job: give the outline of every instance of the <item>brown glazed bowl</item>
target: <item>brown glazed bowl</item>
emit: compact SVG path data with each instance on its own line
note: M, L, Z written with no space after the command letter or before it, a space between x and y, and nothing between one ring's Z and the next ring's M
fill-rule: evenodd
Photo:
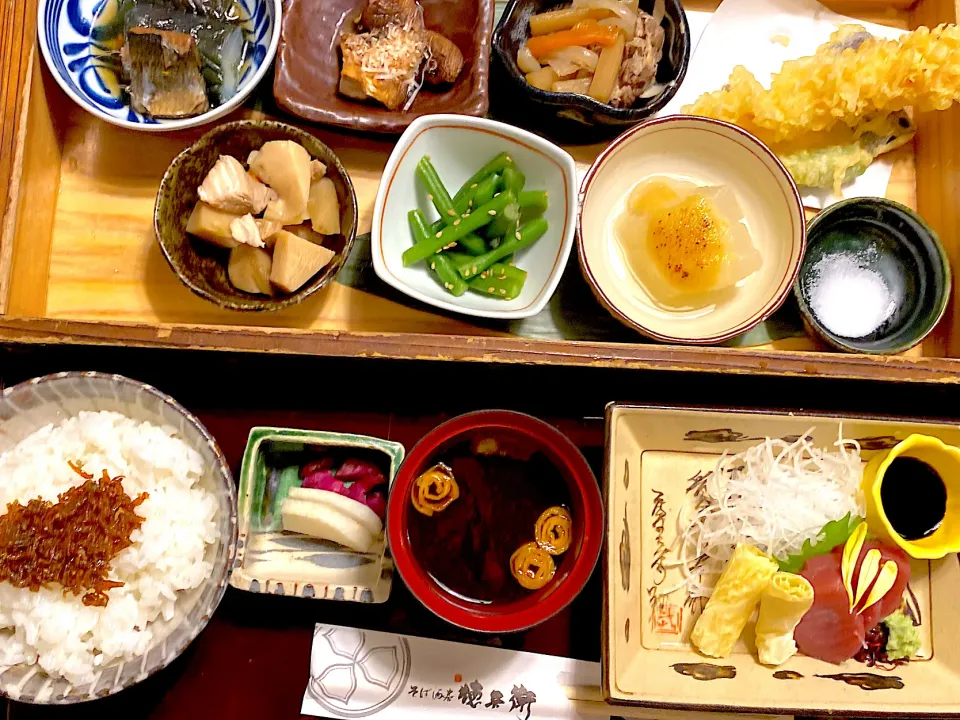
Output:
M339 40L345 27L349 28L364 6L366 0L287 0L284 8L274 81L274 96L277 103L288 112L311 121L370 132L400 134L415 119L423 115L449 113L483 117L488 109L488 82L494 14L494 0L420 0L426 27L440 32L455 43L464 56L465 64L455 84L441 93L427 86L420 91L408 112L393 111L373 102L366 103L343 97L337 93L340 69Z
M298 304L331 281L346 262L356 237L358 212L356 194L348 174L332 150L312 135L295 127L274 121L241 120L221 125L210 131L176 157L165 173L158 192L154 216L155 232L165 257L183 284L202 297L226 309L245 311L264 311L277 310ZM246 293L233 287L227 276L229 251L188 235L186 225L198 198L198 187L221 154L233 155L244 164L250 152L273 140L292 140L299 143L316 159L327 165L327 175L335 185L341 213L341 234L325 236L323 245L336 253L335 257L316 275L296 292L271 297Z

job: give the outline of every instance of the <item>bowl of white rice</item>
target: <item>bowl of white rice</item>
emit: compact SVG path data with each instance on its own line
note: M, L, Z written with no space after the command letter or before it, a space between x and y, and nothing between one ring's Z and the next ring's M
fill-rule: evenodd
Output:
M111 695L142 680L172 662L203 629L224 595L237 546L236 491L231 472L215 440L197 419L168 396L150 386L125 377L91 372L71 372L37 378L4 390L0 399L0 518L33 501L57 504L59 496L86 482L76 467L85 468L94 479L104 473L122 482L122 493L132 499L147 495L134 509L141 522L129 534L129 544L111 559L105 580L123 584L109 589L105 606L85 605L83 592L74 593L53 582L36 588L19 587L11 571L4 569L5 547L0 537L0 694L25 703L68 704Z

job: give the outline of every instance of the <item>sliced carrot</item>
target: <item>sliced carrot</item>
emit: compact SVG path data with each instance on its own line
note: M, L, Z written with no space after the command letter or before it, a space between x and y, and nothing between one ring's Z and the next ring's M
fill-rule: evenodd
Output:
M567 29L586 19L598 19L608 17L614 13L604 8L570 8L534 14L530 19L530 30L532 36L539 36Z
M598 25L579 29L572 29L530 38L527 44L528 49L537 58L555 50L571 46L578 46L599 45L605 47L615 44L620 33L618 28Z

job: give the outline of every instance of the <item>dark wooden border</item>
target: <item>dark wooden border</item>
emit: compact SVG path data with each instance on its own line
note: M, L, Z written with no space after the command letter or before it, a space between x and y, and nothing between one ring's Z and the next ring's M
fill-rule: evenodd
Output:
M960 359L871 356L826 352L787 351L644 344L545 341L511 337L453 336L433 334L373 333L280 329L241 326L177 325L152 326L147 324L22 318L0 318L0 343L59 344L201 349L295 355L378 358L661 370L737 374L960 384Z

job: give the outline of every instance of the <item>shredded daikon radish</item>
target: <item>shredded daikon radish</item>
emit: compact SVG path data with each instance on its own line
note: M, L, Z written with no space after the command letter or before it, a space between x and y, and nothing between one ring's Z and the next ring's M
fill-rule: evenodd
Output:
M686 586L691 597L708 597L738 543L748 543L778 559L799 553L805 540L815 541L824 525L847 515L863 516L864 504L860 487L862 472L859 443L842 438L842 426L834 450L819 449L810 442L813 427L795 442L767 438L764 442L736 455L724 454L706 480L701 493L688 495L688 502L679 515L680 567L686 578Z

